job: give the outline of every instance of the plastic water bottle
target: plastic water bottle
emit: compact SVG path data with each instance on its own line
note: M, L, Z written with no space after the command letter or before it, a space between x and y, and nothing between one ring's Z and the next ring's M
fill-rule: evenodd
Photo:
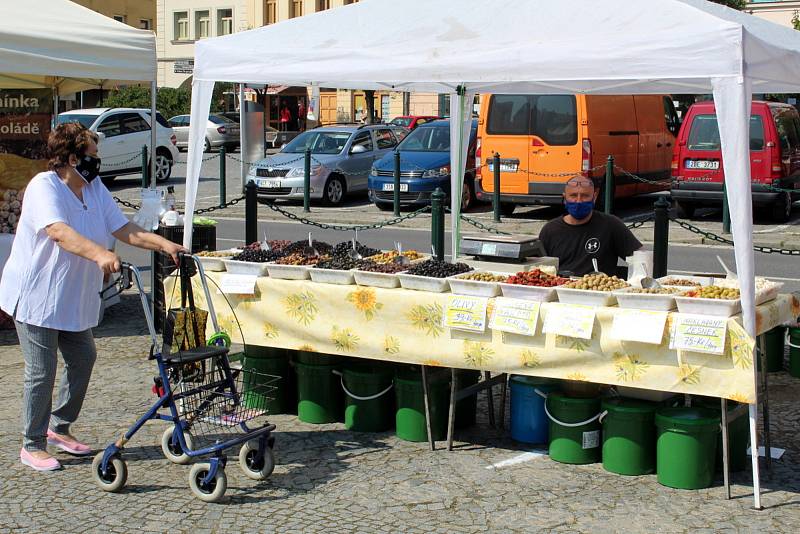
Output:
M174 211L176 202L174 192L174 186L167 186L167 193L165 199L165 206L167 211Z

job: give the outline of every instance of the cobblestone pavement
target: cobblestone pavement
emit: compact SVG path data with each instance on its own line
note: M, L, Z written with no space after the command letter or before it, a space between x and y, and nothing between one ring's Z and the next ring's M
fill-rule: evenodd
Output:
M55 473L35 473L18 462L21 356L13 331L0 332L0 437L6 446L0 454L0 532L209 532L417 532L421 533L480 532L796 532L800 517L800 411L797 404L799 383L784 373L770 375L774 444L788 451L763 478L765 511L751 511L750 474L734 474L733 500L725 501L719 479L714 487L700 491L679 491L659 486L655 476L623 477L604 472L601 465L573 466L557 464L545 456L495 469L492 464L518 457L525 449L514 444L503 432L490 430L482 414L476 428L458 434L457 450L429 452L427 445L399 441L393 433L361 434L348 432L339 424L317 426L300 423L294 416L275 416L277 468L268 480L257 484L242 475L234 456L227 467L229 489L224 503L207 505L192 497L187 485L188 467L170 464L162 455L158 443L164 425L150 422L125 449L130 473L125 492L109 495L96 488L90 476L90 460L58 455L66 468ZM74 432L99 448L113 439L154 400L149 390L155 367L146 359L147 341L137 298L128 293L121 304L109 310L103 323L95 332L99 354L90 392Z

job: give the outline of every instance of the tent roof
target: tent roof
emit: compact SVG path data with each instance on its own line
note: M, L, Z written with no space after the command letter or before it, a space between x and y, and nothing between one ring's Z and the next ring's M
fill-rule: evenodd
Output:
M156 79L155 37L153 32L133 28L67 0L4 1L3 15L0 19L0 88L17 88L57 87L62 94L98 86L115 81L152 81Z
M399 10L393 1L367 0L260 28L195 43L195 80L302 85L317 83L322 87L447 92L462 84L477 92L576 93L688 93L711 92L711 78L750 76L755 92L800 92L800 33L704 0L525 0L404 0Z

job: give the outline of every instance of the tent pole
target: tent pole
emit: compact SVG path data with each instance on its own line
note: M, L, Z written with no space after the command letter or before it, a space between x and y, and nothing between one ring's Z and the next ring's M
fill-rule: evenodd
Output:
M240 171L242 192L244 193L247 179L247 166L246 162L248 145L245 115L246 111L245 92L246 85L242 83L239 87L240 126Z
M150 180L151 178L150 188L155 190L156 184L156 157L157 135L157 129L158 125L157 120L156 102L157 96L157 85L156 81L151 81L151 125L150 148L149 152L150 156Z

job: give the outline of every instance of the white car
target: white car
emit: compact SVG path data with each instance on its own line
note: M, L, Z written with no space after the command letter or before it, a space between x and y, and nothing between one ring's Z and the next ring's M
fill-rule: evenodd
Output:
M151 146L150 109L116 108L93 108L68 111L58 115L57 124L76 122L101 135L98 150L101 161L100 176L104 183L109 185L116 176L142 173L142 146ZM156 182L163 182L169 179L173 165L177 157L176 136L166 120L157 113Z

